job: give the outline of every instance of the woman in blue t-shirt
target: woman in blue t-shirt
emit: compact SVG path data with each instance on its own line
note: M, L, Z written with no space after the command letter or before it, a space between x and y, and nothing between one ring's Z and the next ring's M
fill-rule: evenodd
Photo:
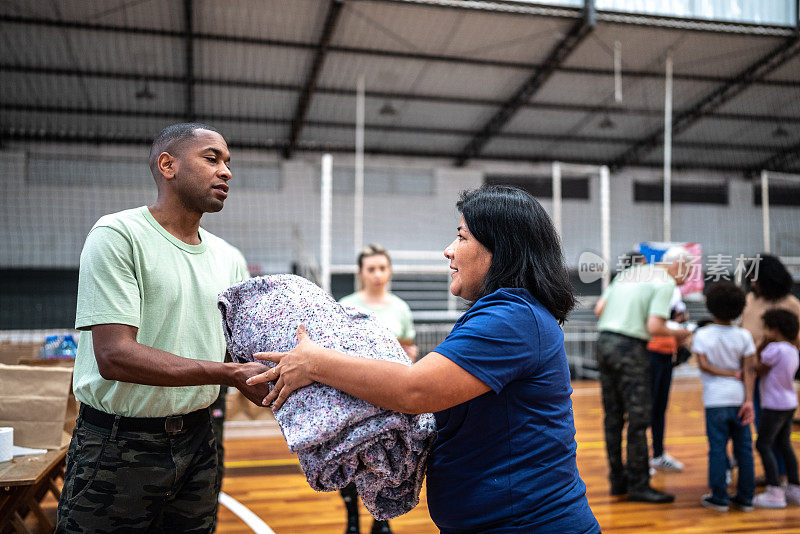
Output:
M443 533L528 533L532 532L583 533L600 531L586 498L586 488L577 471L569 371L560 326L575 303L559 241L549 216L535 199L520 189L503 186L485 186L462 194L456 206L462 215L456 239L444 250L452 271L450 293L473 302L469 310L460 318L447 338L432 352L412 365L352 357L314 344L300 327L297 347L287 353L266 353L255 356L279 365L249 380L250 384L275 379L277 383L264 402L278 409L292 391L317 380L384 408L407 413L435 412L438 433L427 467L427 502L433 521Z

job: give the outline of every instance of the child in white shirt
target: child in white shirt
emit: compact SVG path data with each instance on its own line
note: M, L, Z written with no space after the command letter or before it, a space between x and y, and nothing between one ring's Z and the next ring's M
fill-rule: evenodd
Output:
M755 489L751 431L749 426L754 418L753 402L755 347L751 333L731 323L742 313L745 303L745 293L733 283L720 283L711 288L706 297L706 305L714 319L713 323L699 329L693 334L692 351L697 357L703 384L703 400L706 416L706 429L709 446L709 485L712 492L701 497L703 506L726 512L730 504L746 512L753 509L752 502ZM728 462L726 450L728 440L733 440L733 453L738 465L737 494L732 498L727 494L726 473Z

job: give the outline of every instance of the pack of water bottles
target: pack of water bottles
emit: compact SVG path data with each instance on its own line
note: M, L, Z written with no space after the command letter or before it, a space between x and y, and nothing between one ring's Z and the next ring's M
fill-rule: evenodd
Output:
M47 336L40 350L40 358L45 359L74 359L77 353L77 343L72 335L55 335Z

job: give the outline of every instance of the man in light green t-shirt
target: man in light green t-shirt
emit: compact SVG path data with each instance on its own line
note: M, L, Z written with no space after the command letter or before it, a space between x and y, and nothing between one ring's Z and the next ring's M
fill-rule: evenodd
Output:
M217 451L208 408L223 385L235 387L258 406L268 391L264 386L247 386L246 379L264 370L260 363L243 364L224 363L225 343L216 303L218 292L250 276L240 251L200 227L201 215L220 211L228 195L230 175L228 146L218 130L203 124L185 123L167 127L154 139L149 162L158 190L157 203L102 217L89 232L81 255L76 326L81 331L72 386L81 408L68 453L64 486L59 503L56 532L155 530L181 532L210 532L214 529L218 490Z
M674 501L674 496L652 488L649 481L649 458L646 431L651 422L650 361L645 345L651 336L674 336L680 341L691 335L687 330L670 330L665 323L670 315L670 301L676 286L682 284L689 275L690 255L684 247L671 247L664 255L661 262L655 265L639 265L628 268L619 274L606 290L595 308L595 313L599 315L597 353L604 410L604 428L610 472L611 495L627 494L628 500L655 503L666 503ZM627 464L622 463L622 431L627 418Z

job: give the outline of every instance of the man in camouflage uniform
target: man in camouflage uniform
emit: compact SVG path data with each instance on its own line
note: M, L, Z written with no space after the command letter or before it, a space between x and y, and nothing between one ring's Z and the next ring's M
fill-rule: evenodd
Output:
M620 273L604 293L595 310L599 317L597 351L605 416L604 425L612 495L627 495L628 500L658 503L672 502L675 496L651 488L649 481L649 458L646 431L651 419L650 362L645 345L652 335L673 336L682 341L691 334L685 330L667 329L666 322L670 315L670 301L677 283L682 285L689 273L689 254L683 247L673 247L667 251L658 265L636 265ZM626 416L628 424L627 439L627 466L622 463L622 432Z
M224 363L225 343L216 302L218 293L248 276L245 260L237 249L199 227L202 214L222 210L230 178L228 145L216 129L203 124L179 124L165 128L154 140L150 156L150 167L158 188L157 203L102 217L90 231L81 254L76 325L82 332L76 357L73 387L81 408L67 456L65 480L58 508L56 532L176 532L208 533L214 530L219 487L218 454L209 405L217 398L220 384L235 387L258 406L268 391L265 386L247 386L246 379L264 370L260 363Z

